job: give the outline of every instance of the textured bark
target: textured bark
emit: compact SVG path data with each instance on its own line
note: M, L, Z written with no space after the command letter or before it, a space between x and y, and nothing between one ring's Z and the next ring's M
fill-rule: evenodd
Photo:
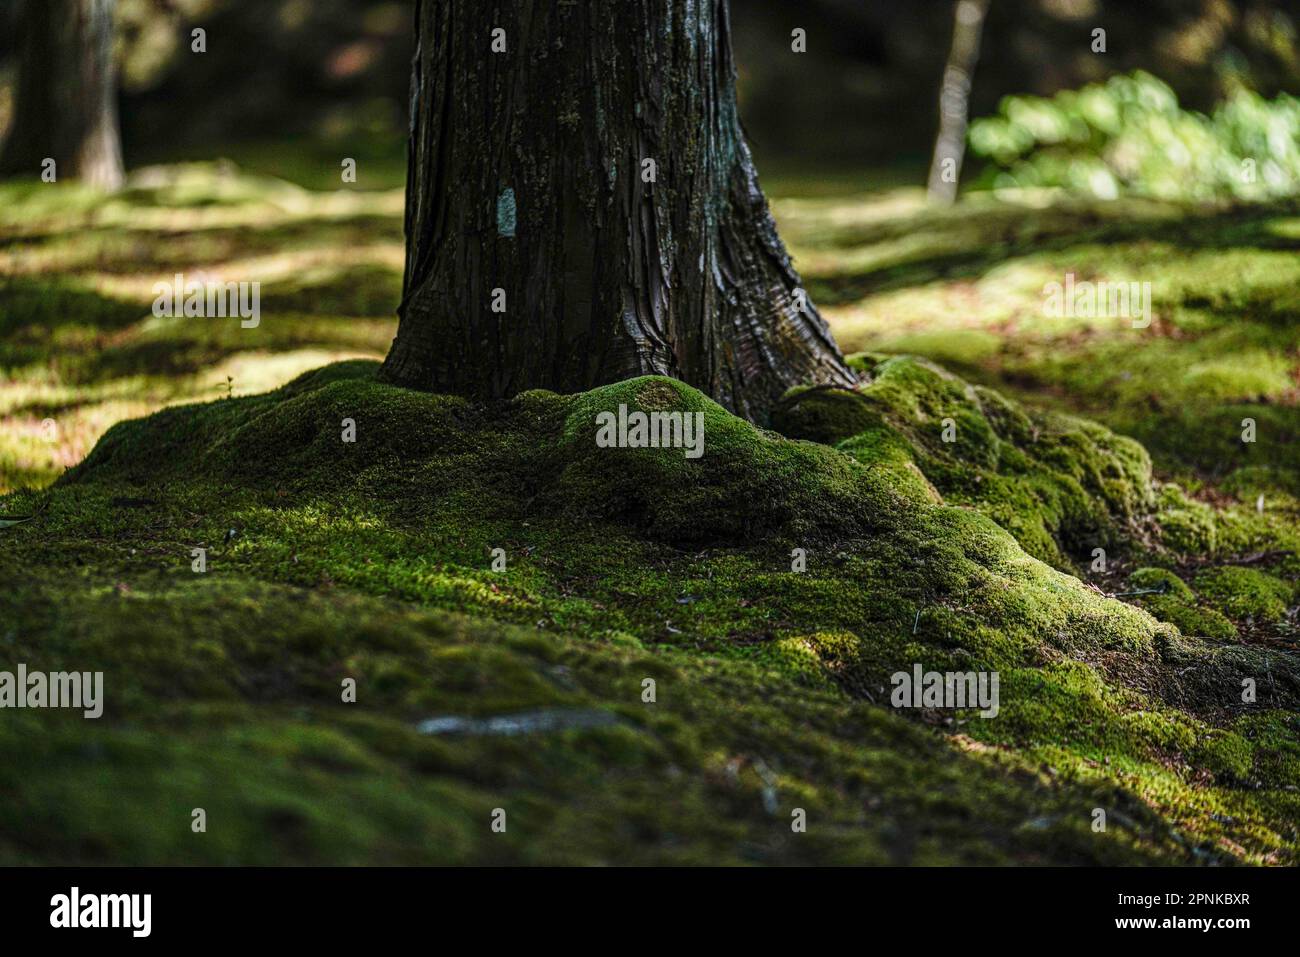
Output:
M0 171L10 174L38 176L47 157L56 161L58 178L79 178L105 190L121 187L123 173L116 104L116 70L113 57L113 13L115 0L26 0L20 21L21 57L14 121L0 157Z
M928 183L928 196L933 201L950 204L956 199L964 154L969 115L969 100L974 71L978 59L983 28L990 0L958 0L954 9L953 39L942 82L939 107L940 121ZM946 160L952 160L952 176L945 180L943 167Z
M800 308L799 281L769 213L737 115L727 0L419 0L413 77L406 221L407 261L399 330L382 372L389 382L497 399L533 387L572 392L642 374L664 374L685 380L736 412L761 423L784 390L799 383L852 383L853 377L815 307ZM493 29L505 29L507 52L491 52ZM506 291L506 312L492 312L493 289ZM643 160L655 160L657 182L643 182Z

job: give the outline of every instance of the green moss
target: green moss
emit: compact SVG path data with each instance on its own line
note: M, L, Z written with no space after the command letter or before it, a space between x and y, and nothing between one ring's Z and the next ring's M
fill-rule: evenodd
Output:
M796 387L788 392L774 409L772 415L772 427L783 435L830 445L855 436L876 426L879 420L854 391L840 388Z
M887 476L892 485L910 498L938 504L943 502L942 497L916 463L914 449L905 436L887 424L881 423L863 429L838 445L840 449L875 472Z
M1198 574L1195 580L1197 592L1210 604L1230 617L1253 619L1260 622L1276 621L1286 613L1295 596L1295 589L1291 584L1258 569L1244 567L1228 566L1207 569Z
M780 423L793 435L823 441L844 438L839 447L866 464L889 469L904 488L932 496L935 489L947 503L973 506L1009 531L1034 556L1062 567L1119 541L1122 530L1152 507L1150 463L1140 446L1090 423L1062 416L1035 416L992 390L973 387L927 363L907 358L855 357L858 369L870 368L871 380L857 392L822 390L793 391L785 398ZM917 483L918 470L926 483Z
M840 342L940 356L966 377L883 352L853 355L861 390L795 390L776 421L796 442L744 424L680 383L649 377L570 397L535 391L494 407L382 386L372 372L392 337L391 303L401 252L401 192L324 194L200 166L149 172L114 200L67 189L0 185L0 271L11 275L3 335L9 384L0 398L0 490L30 486L81 462L52 488L4 496L0 512L39 518L0 530L0 638L12 661L105 670L108 710L98 722L34 711L0 725L0 860L18 863L1086 863L1295 862L1300 676L1285 617L1266 627L1239 618L1244 638L1171 572L1132 565L1192 567L1265 553L1275 580L1300 575L1293 402L1295 227L1283 210L1188 215L1149 203L1027 209L980 201L915 216L906 198L811 201L777 215ZM263 279L265 321L253 332L232 324L152 321L141 290L181 267ZM1152 329L1042 318L1042 285L1064 274L1128 276L1138 266L1157 279ZM1001 713L892 710L890 675L914 666L999 672ZM595 414L619 406L703 414L706 454L595 447ZM1153 485L1146 452L1098 425L1044 408L1081 412L1145 441L1186 490ZM1109 558L1089 588L1067 573L1100 546ZM789 811L809 811L809 833L790 839ZM1115 812L1104 835L1090 830L1095 807ZM487 827L494 807L510 812L506 835ZM1162 595L1103 597L1165 581ZM197 806L210 812L206 836L188 829ZM191 572L193 547L207 548L208 572ZM1244 416L1257 419L1258 441L1240 441ZM344 678L357 680L357 704L339 700ZM40 434L44 417L57 419L58 442Z
M711 862L995 862L1064 859L1137 863L1176 854L1152 824L1098 841L1087 834L1019 835L1017 825L1039 809L1066 816L1099 800L1085 787L1047 787L993 762L953 750L903 719L861 707L774 670L727 659L660 654L412 609L398 603L228 579L194 580L126 572L132 587L89 590L58 580L3 596L7 621L20 621L15 652L34 666L104 669L109 703L102 721L88 723L56 712L26 713L0 730L1 777L9 797L0 816L0 858L10 862L224 863ZM416 729L427 716L519 714L530 707L607 712L615 723L509 736L468 733L428 736ZM808 843L785 840L791 807L805 807L814 823ZM208 832L197 836L188 828L195 806L208 812ZM505 837L488 827L493 807L508 810ZM929 836L902 848L891 837L900 828ZM340 701L343 678L357 681L356 705ZM657 680L656 702L642 699L644 677ZM971 834L967 822L978 807L986 824ZM859 814L865 800L878 801L870 823Z
M1175 574L1165 568L1138 568L1129 578L1129 588L1137 593L1158 590L1155 594L1138 594L1134 596L1135 602L1160 620L1175 625L1182 633L1225 641L1237 638L1237 629L1223 614L1213 608L1198 606L1194 592Z
M1233 730L1252 745L1254 762L1252 773L1262 786L1289 789L1300 788L1300 722L1295 714L1276 710L1271 710L1258 714L1248 714L1238 719L1233 726Z
M1043 404L1086 415L1144 443L1163 471L1223 477L1238 467L1270 466L1290 475L1300 474L1300 422L1294 401L1299 267L1293 252L1297 207L1293 202L1210 210L1174 204L1130 201L1020 205L971 195L962 208L936 211L916 196L892 192L873 201L801 202L781 224L809 287L843 348L924 355L973 379ZM1118 318L1052 317L1043 308L1045 284L1064 281L1066 274L1089 280L1151 279L1153 323L1141 330ZM1241 441L1246 417L1258 424L1256 442Z
M810 443L789 442L754 428L687 386L670 379L645 377L593 390L574 399L564 420L558 483L540 496L563 513L627 522L653 538L674 543L708 543L774 535L804 545L868 532L875 524L869 513L903 505L902 494L868 478L866 470L851 460ZM704 455L695 460L681 451L596 447L597 415L626 406L629 411L678 411L703 415ZM525 401L549 401L525 396Z
M1195 602L1195 596L1190 587L1177 575L1168 569L1151 567L1143 567L1135 570L1129 577L1129 587L1136 591L1157 590L1169 598L1182 604L1191 604Z
M495 408L381 385L367 362L318 369L271 393L173 409L113 428L88 458L53 488L40 520L8 528L0 572L31 584L0 599L5 618L19 623L12 652L31 663L103 668L115 690L96 738L112 757L12 763L19 808L60 799L59 833L96 836L81 853L67 840L0 827L0 852L13 860L193 860L184 816L217 777L239 779L217 811L243 824L199 853L202 860L389 861L765 861L1122 861L1182 859L1142 801L1177 815L1218 854L1289 853L1268 794L1235 811L1248 826L1224 832L1187 782L1171 780L1162 765L1171 749L1225 783L1242 772L1240 755L1226 745L1198 750L1217 691L1259 671L1255 657L1219 658L1198 639L1173 639L1145 612L1105 597L1028 556L1008 533L975 509L942 505L918 467L942 454L912 444L923 423L884 420L835 449L757 430L676 381L648 377L568 397L533 391ZM992 750L954 748L887 704L890 674L913 666L1000 671L1004 714L990 723L962 714L938 726L994 745ZM596 447L595 415L618 407L702 413L706 453ZM117 780L129 767L156 795L141 805L178 828L151 833L67 795L74 779ZM991 394L974 393L978 454L987 473L1021 459L1033 422ZM536 713L559 714L557 730L521 739L494 734L418 735L425 718L489 719ZM773 842L789 803L835 825L809 842ZM1093 806L1122 806L1135 825L1099 841L1087 825ZM1051 751L1051 762L1079 770L1070 781L1028 784L1020 774ZM486 815L508 803L520 834L492 844ZM912 820L935 836L902 851L887 836ZM366 810L343 826L321 803L329 791ZM1273 664L1279 703L1300 696L1300 684ZM870 793L886 799L872 826L861 826L860 805ZM563 714L600 714L603 720L563 730ZM357 707L339 702L342 678L357 680ZM190 548L208 548L208 573L192 573ZM6 512L36 507L28 493L8 498ZM903 383L876 369L904 408ZM355 421L356 443L342 442L343 419ZM1022 826L1045 813L1059 822L1047 828ZM492 549L504 549L506 570L493 571Z
M1229 782L1244 782L1250 779L1254 764L1254 752L1249 742L1236 733L1214 730L1206 735L1197 745L1192 758L1198 765L1203 766L1220 778Z
M1159 509L1157 519L1162 543L1168 548L1178 553L1194 555L1213 555L1217 549L1217 523L1214 511L1208 504L1191 500L1178 485L1166 484L1161 488L1158 498Z

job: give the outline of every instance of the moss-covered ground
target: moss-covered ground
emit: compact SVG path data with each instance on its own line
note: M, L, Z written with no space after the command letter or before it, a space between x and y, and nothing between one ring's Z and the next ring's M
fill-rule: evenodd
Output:
M317 193L226 167L148 169L111 201L63 187L0 186L0 517L0 569L0 669L104 671L106 706L98 721L68 711L0 711L0 862L209 863L1296 863L1300 847L1300 654L1297 650L1296 257L1300 211L969 203L946 213L920 212L911 193L779 198L775 209L808 283L864 377L861 390L793 392L768 432L749 426L683 384L648 377L569 397L535 391L497 408L380 385L373 374L391 336L401 265L400 191ZM1066 272L1153 281L1158 320L1149 327L1042 317L1042 284ZM176 274L263 282L262 323L152 317L153 285ZM595 414L619 407L700 411L706 455L595 446ZM1000 713L890 707L890 675L912 669L998 672ZM1257 442L1241 443L1240 418L1258 421ZM191 830L193 809L206 810L207 832Z

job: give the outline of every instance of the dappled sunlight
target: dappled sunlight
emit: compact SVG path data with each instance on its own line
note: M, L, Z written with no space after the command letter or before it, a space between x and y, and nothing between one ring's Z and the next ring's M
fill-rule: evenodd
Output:
M399 285L403 259L401 244L383 243L370 246L325 246L317 248L271 252L267 255L235 259L212 266L195 263L188 267L178 263L174 270L201 282L229 282L256 281L264 284L264 294L269 293L274 284L302 287L325 278L344 276L355 267L375 266L394 276ZM100 275L96 283L103 292L116 298L133 299L153 303L155 283L172 281L174 273L158 272L146 275Z
M927 356L1032 402L1078 410L1149 442L1158 435L1157 466L1167 471L1218 468L1213 455L1175 437L1200 414L1233 415L1232 404L1273 404L1285 429L1272 448L1283 460L1300 444L1300 414L1295 401L1300 375L1300 259L1294 204L1227 211L1133 199L1109 203L1060 201L1040 211L977 195L949 210L911 211L888 198L880 202L898 215L875 215L862 199L817 200L827 227L817 228L811 202L795 208L792 248L809 289L845 351L909 352ZM1149 284L1150 317L1110 314L1103 299L1067 313L1052 309L1048 290L1068 283L1105 289L1104 284Z
M935 9L898 0L667 0L651 3L412 0L13 0L0 6L0 761L0 865L517 865L1251 866L1300 863L1300 107L1292 0L1136 4L1122 0L946 0ZM1157 906L1156 888L1091 873L1123 892L1075 893L1055 879L958 899L959 922L988 923L1009 900L1033 922L1083 927ZM134 923L151 899L73 875L51 900L50 928ZM223 888L171 893L159 898L159 938L222 902ZM233 867L234 910L298 913L296 901L247 894ZM1211 886L1245 904L1239 866ZM381 889L380 911L418 914Z
M82 460L111 426L126 420L145 416L165 406L269 391L320 365L352 358L372 358L383 353L333 351L309 348L280 353L241 352L189 376L138 375L106 380L98 385L74 387L45 383L7 383L0 395L0 492L45 485Z
M0 491L46 484L85 456L107 429L119 421L148 414L163 406L268 391L315 367L346 358L381 358L392 340L403 265L401 190L313 192L282 181L243 174L225 163L139 169L123 193L109 198L90 196L74 185L34 190L23 184L0 185L0 327L8 335L4 389L0 391ZM153 316L157 282L173 283L176 273L197 282L259 282L263 316L255 328L245 328L238 319Z

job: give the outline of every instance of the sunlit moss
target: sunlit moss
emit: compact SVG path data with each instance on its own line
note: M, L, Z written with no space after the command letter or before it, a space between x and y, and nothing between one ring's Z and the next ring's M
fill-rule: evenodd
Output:
M0 513L38 516L0 531L0 615L14 660L105 669L111 694L102 723L32 712L0 726L0 860L27 863L1101 863L1294 862L1300 677L1293 654L1237 637L1284 626L1295 565L1278 555L1244 578L1208 562L1296 547L1288 410L1271 390L1287 347L1291 256L1269 213L1191 220L1156 204L1032 211L977 202L918 220L908 197L776 204L797 242L816 242L804 273L848 344L908 342L958 365L975 386L924 362L873 353L852 360L868 379L857 393L797 393L783 427L806 442L755 429L682 384L652 376L570 397L533 391L497 407L383 386L372 375L394 328L380 308L400 276L400 194L328 195L199 167L151 174L114 202L0 186L9 302L0 479L6 486L58 484L0 497ZM171 269L173 258L262 270L276 310L251 337L234 328L153 319L136 259ZM1034 311L1043 281L1067 268L1104 276L1132 263L1161 274L1162 324L1136 348L1121 323L1062 329ZM896 713L888 705L891 674L914 665L1001 673L1002 714ZM705 417L705 456L594 446L595 414L620 406L697 412ZM442 716L486 718L538 711L601 713L610 721L535 735L419 734L419 721ZM1141 446L1078 417L1043 413L1043 402L1089 411L1151 439L1159 463L1234 470L1217 491L1196 474L1160 485ZM197 805L223 824L196 845L188 817ZM1119 574L1089 570L1096 544L1104 543ZM1261 441L1240 442L1242 408L1259 419ZM790 840L791 808L809 811L809 833ZM1104 835L1090 829L1095 807L1117 812ZM506 836L488 830L492 808L510 810ZM357 706L339 700L346 677L358 680ZM207 548L208 572L190 571L194 547ZM53 445L39 431L46 415L60 424ZM1261 691L1253 707L1239 697L1247 678ZM342 442L343 419L355 421L357 442ZM1166 585L1158 595L1104 596Z

